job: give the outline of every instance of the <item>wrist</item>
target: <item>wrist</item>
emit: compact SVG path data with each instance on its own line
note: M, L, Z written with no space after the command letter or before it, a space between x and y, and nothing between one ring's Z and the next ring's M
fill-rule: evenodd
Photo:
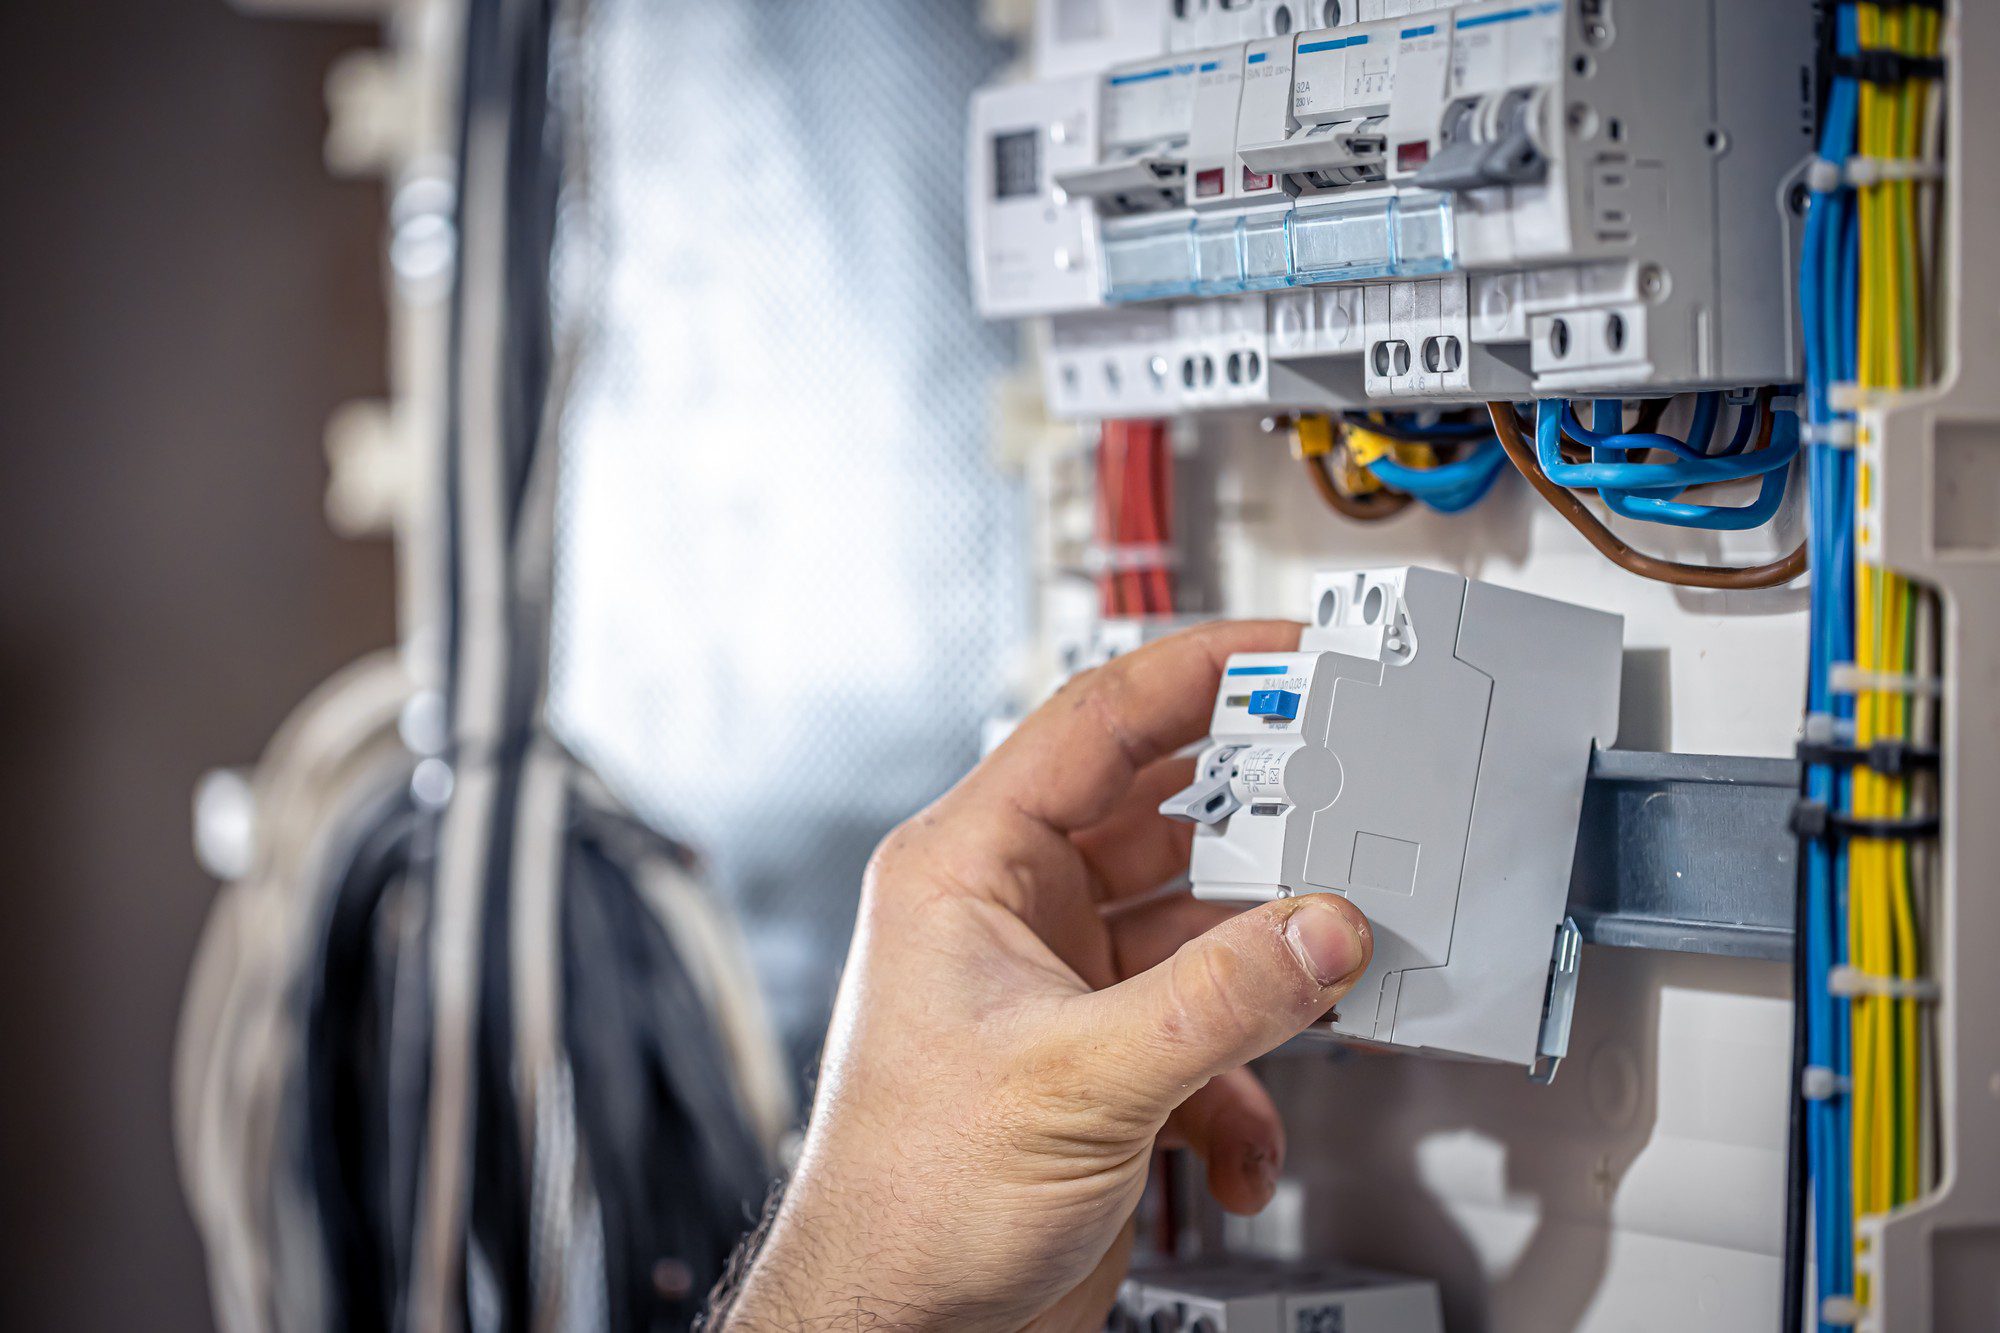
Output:
M929 1333L962 1326L917 1302L891 1294L862 1271L842 1266L830 1268L782 1247L770 1247L760 1255L733 1303L713 1328L713 1333L805 1333L820 1330L863 1330L902 1333Z
M804 1333L809 1330L859 1330L922 1333L969 1327L923 1295L941 1290L935 1280L913 1272L911 1263L886 1251L866 1209L830 1209L805 1182L796 1181L769 1226L745 1245L755 1250L738 1257L744 1275L732 1294L718 1302L708 1333Z

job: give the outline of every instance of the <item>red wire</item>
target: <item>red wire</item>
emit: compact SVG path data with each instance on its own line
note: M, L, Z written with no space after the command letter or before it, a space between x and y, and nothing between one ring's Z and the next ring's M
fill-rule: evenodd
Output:
M1118 427L1121 479L1115 540L1115 549L1125 612L1129 615L1144 615L1150 611L1145 581L1140 570L1130 564L1131 548L1141 540L1138 515L1143 512L1147 487L1144 449L1134 447L1135 422L1119 421Z
M1150 459L1140 423L1129 421L1121 423L1125 445L1127 484L1123 493L1120 532L1121 556L1129 562L1146 539L1145 520L1150 507ZM1122 563L1122 577L1128 580L1131 593L1127 606L1142 615L1152 612L1149 581L1144 570L1133 563Z
M1099 547L1106 560L1097 577L1100 599L1100 614L1108 619L1120 615L1118 583L1109 560L1116 543L1113 503L1110 487L1111 470L1110 459L1115 422L1106 420L1101 424L1095 462L1096 528Z
M1164 422L1109 419L1101 423L1096 462L1097 533L1106 564L1098 577L1101 611L1107 617L1172 613L1174 602L1173 576L1160 558L1171 541L1173 502L1172 458ZM1158 562L1142 566L1130 562L1143 550Z
M1173 461L1165 422L1153 421L1145 424L1152 474L1150 517L1152 542L1160 549L1162 557L1171 545ZM1150 572L1153 585L1154 609L1158 614L1171 614L1174 609L1174 592L1171 572L1163 558Z

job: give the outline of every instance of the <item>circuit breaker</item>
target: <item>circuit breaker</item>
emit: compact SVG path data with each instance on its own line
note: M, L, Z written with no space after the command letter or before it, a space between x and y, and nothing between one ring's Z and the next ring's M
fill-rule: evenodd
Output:
M1124 1284L1105 1327L1112 1333L1441 1333L1443 1327L1437 1286L1431 1281L1344 1266L1241 1258L1196 1265L1179 1265L1136 1269Z
M1792 285L1812 113L1814 40L1808 4L1682 4L1669 0L1484 0L1460 4L1158 1L1114 6L1117 22L1066 45L1058 28L1039 34L1040 79L988 88L974 98L969 202L975 295L988 317L1052 316L1045 366L1050 410L1084 416L1251 404L1322 410L1401 402L1432 405L1618 390L1676 391L1795 380L1800 373Z
M1194 783L1160 808L1196 825L1189 875L1197 897L1249 903L1303 892L1340 892L1362 907L1375 933L1372 965L1319 1030L1344 1038L1520 1064L1547 1078L1565 1051L1579 942L1565 912L1584 787L1592 751L1616 738L1622 656L1622 618L1439 571L1406 567L1321 574L1313 585L1313 615L1295 653L1237 654L1227 664Z

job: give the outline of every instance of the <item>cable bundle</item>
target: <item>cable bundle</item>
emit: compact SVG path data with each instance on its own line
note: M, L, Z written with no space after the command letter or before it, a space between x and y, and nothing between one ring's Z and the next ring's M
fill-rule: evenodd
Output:
M1105 618L1172 615L1176 605L1171 560L1174 529L1173 456L1166 423L1161 421L1112 419L1102 422L1096 458L1097 536L1103 566L1098 576L1101 613Z
M1411 415L1372 414L1346 420L1346 447L1353 461L1366 469L1382 485L1416 499L1437 512L1449 514L1465 511L1486 497L1506 466L1506 458L1486 421L1442 421L1423 425Z
M175 1132L183 1183L206 1247L216 1323L228 1333L399 1327L425 1152L433 936L426 926L449 765L413 754L400 735L425 707L395 656L385 653L347 668L300 706L271 742L250 783L255 815L249 863L225 886L204 928L183 1004L174 1070ZM763 1166L791 1111L788 1085L731 923L716 910L681 849L631 821L577 764L550 753L515 825L531 832L552 811L562 866L514 868L511 964L494 969L493 985L506 988L523 1069L562 1067L527 1112L519 1079L479 1090L488 1117L531 1126L519 1163L492 1167L538 1203L522 1222L528 1262L508 1274L484 1251L475 1266L487 1301L516 1315L468 1321L481 1327L550 1327L559 1312L574 1329L683 1328L763 1186Z
M1935 201L1928 190L1941 157L1940 16L1934 6L1843 5L1834 13L1832 72L1805 226L1800 285L1807 353L1812 591L1804 791L1797 824L1804 844L1798 995L1803 1028L1796 1055L1801 1110L1787 1296L1794 1309L1803 1290L1805 1212L1811 1212L1816 1326L1828 1330L1849 1324L1869 1305L1864 1220L1916 1198L1935 1179L1934 1068L1925 1005L1934 997L1924 969L1935 877L1930 840L1936 833L1936 599L1895 573L1859 558L1872 470L1857 453L1856 395L1923 383L1934 371Z
M1797 420L1792 412L1772 409L1768 391L1739 409L1730 440L1719 449L1713 447L1723 402L1720 393L1696 394L1692 421L1686 440L1648 430L1627 433L1623 426L1623 404L1615 399L1599 399L1593 405L1594 428L1582 426L1572 405L1544 400L1537 408L1537 462L1552 482L1573 489L1595 490L1610 512L1629 519L1700 529L1740 530L1758 527L1771 520L1782 501L1798 447ZM1736 506L1686 502L1680 497L1692 488L1760 478L1758 494L1750 504ZM1590 461L1569 461L1560 449L1564 436L1588 448ZM1629 455L1659 451L1673 456L1665 461L1633 461Z
M1387 518L1418 502L1439 513L1452 514L1469 509L1484 499L1505 467L1506 458L1490 427L1482 421L1422 421L1413 414L1354 414L1338 421L1324 416L1302 416L1293 423L1293 450L1304 462L1320 496L1336 512L1365 522Z
M640 825L543 729L557 413L570 350L556 341L548 286L562 168L554 0L474 0L466 12L457 223L461 242L449 346L442 560L448 596L441 691L417 691L392 663L356 672L303 709L262 768L257 873L225 890L202 944L185 1014L176 1083L184 1176L209 1248L219 1321L231 1333L277 1330L659 1330L688 1328L762 1199L791 1106L787 1081L736 938L702 893L688 852Z
M1759 439L1740 459L1705 452L1713 439L1681 440L1654 432L1663 404L1641 407L1639 430L1627 434L1622 428L1623 405L1609 399L1593 408L1596 429L1586 434L1605 442L1597 449L1568 436L1564 423L1575 414L1565 403L1545 402L1536 405L1535 444L1529 445L1513 403L1487 404L1502 449L1534 489L1601 554L1632 574L1684 587L1741 590L1775 587L1796 578L1806 567L1805 544L1778 560L1755 566L1708 566L1665 560L1634 549L1593 514L1579 496L1597 488L1608 505L1625 507L1629 516L1684 526L1732 526L1756 515L1765 504L1774 509L1784 485L1776 480L1796 457L1797 438L1791 425L1780 434L1775 423L1791 414L1764 410ZM1763 475L1758 501L1742 508L1686 504L1679 498L1685 489ZM1656 448L1676 456L1675 463L1620 462L1606 456Z

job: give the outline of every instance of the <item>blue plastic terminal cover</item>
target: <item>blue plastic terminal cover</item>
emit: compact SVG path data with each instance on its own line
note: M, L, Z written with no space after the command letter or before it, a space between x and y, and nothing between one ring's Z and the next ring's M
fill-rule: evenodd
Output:
M1296 692L1285 690L1254 691L1249 698L1248 711L1251 716L1277 719L1288 721L1296 718L1300 699Z

